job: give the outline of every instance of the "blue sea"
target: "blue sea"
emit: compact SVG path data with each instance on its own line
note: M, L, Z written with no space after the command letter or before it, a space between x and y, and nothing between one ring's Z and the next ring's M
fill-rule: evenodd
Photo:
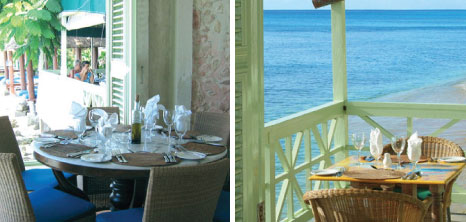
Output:
M347 10L346 15L348 99L352 101L383 101L441 103L466 103L466 11L445 10L441 11L400 11L366 10ZM264 51L265 123L273 120L332 101L331 32L330 10L282 11L265 11L264 13ZM406 126L405 118L396 120L386 118L383 126L393 132L402 132ZM350 131L364 131L368 135L370 127L358 118L350 118ZM449 133L453 141L456 137L464 143L464 124L454 129L461 134ZM436 128L421 127L426 123L415 120L415 130L421 130L421 136ZM306 175L302 172L296 176L301 188L305 190ZM313 138L312 145L312 156L316 156L320 153ZM297 165L304 161L304 149L300 148ZM284 171L276 157L276 175ZM294 209L301 208L295 195ZM276 187L277 198L281 188L280 182ZM281 216L285 217L285 210Z
M352 101L365 101L396 93L458 80L466 77L466 11L442 10L417 11L403 10L346 10L346 17L348 96ZM265 110L265 122L282 117L332 101L331 35L330 10L276 11L265 10L264 14Z

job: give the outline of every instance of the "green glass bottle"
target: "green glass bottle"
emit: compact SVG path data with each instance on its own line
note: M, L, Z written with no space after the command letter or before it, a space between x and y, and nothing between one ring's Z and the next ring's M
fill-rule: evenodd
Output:
M132 144L140 144L141 142L141 138L142 118L140 109L139 96L139 95L136 96L136 101L135 106L132 112L132 141L131 139Z

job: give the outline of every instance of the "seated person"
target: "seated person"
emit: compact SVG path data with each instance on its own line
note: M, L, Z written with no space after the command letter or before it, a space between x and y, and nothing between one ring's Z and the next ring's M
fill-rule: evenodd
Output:
M74 68L69 72L68 77L73 78L74 78L75 73L77 73L81 72L81 64L80 60L75 60Z
M94 84L94 76L89 66L90 66L90 63L88 61L84 61L82 64L82 69L80 73L76 73L74 76L74 78L81 81L86 82L93 84Z

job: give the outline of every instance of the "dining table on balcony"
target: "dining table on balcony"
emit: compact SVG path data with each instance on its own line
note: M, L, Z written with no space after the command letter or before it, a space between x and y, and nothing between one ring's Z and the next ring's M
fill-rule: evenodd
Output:
M342 173L327 176L319 175L313 175L308 178L311 181L341 181L350 182L353 187L358 188L363 187L368 184L374 185L388 185L388 187L396 185L401 186L401 192L412 196L417 197L417 191L418 185L428 186L432 196L431 217L432 215L432 221L443 221L444 218L442 205L444 188L458 176L466 165L465 162L452 163L438 162L427 162L418 164L422 176L413 180L408 180L400 178L394 179L363 179L350 177ZM373 169L369 166L374 165L374 162L368 162L364 161L358 166L358 158L354 156L350 156L329 167L329 169L344 169L347 171L351 169L365 169L376 174L379 167L382 168L382 166L376 166L377 169ZM404 173L409 173L412 169L408 166L397 171Z
M101 162L89 162L85 161L80 158L71 158L62 156L49 152L49 148L38 142L34 141L31 145L34 150L34 156L36 160L49 167L51 167L61 189L66 192L87 200L89 200L86 193L65 179L63 172L92 177L105 178L109 178L113 181L110 186L112 190L110 197L111 210L117 210L126 209L134 205L135 200L133 196L136 185L134 181L141 180L148 180L151 167L177 167L181 166L186 167L203 164L219 160L225 157L228 151L226 147L214 144L209 147L217 151L212 154L206 153L205 158L195 160L183 159L177 158L177 163L164 164L163 158L157 163L146 165L137 163L134 165L130 165L118 162L114 155L111 161ZM143 157L145 155L167 153L168 149L167 138L157 133L155 136L140 144L127 144L124 149L127 149L126 154L139 154ZM62 147L70 147L74 144L80 145L93 143L92 135L81 143L73 143L62 145ZM144 202L139 200L139 205ZM142 195L140 199L145 199ZM186 143L191 140L185 140ZM94 148L89 145L88 148Z

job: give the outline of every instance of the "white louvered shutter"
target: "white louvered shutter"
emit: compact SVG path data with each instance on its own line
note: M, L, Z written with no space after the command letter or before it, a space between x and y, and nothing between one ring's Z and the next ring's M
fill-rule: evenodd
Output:
M120 109L120 118L122 123L129 123L129 117L131 108L129 99L130 98L130 84L129 71L131 70L130 63L130 56L131 56L129 48L130 42L129 35L130 37L129 27L128 4L130 4L130 0L107 0L107 36L107 61L111 61L107 65L107 76L109 105L121 108Z

